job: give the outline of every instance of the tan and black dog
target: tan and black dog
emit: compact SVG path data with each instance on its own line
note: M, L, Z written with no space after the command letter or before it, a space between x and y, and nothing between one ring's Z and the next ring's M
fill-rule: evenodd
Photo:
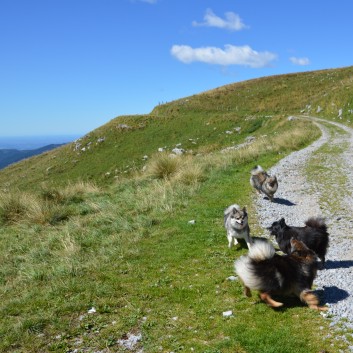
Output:
M249 251L248 255L240 257L234 264L235 270L244 286L244 292L246 296L251 297L251 290L258 290L261 299L268 305L275 308L284 304L272 299L272 295L277 295L288 296L293 294L300 298L301 301L307 304L310 308L318 310L327 310L326 307L319 306L319 299L312 290L313 281L316 276L318 264L316 254L303 243L296 239L291 239L291 251L290 255L278 255L270 242L266 240L255 240Z

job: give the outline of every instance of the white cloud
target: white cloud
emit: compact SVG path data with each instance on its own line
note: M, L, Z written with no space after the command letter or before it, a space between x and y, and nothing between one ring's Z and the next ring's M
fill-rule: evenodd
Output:
M225 12L225 19L218 17L211 9L207 9L204 18L204 22L199 22L193 21L192 24L194 26L199 26L216 27L226 29L233 31L238 31L248 27L243 23L243 22L239 15L233 12Z
M157 3L158 0L129 0L133 2L138 1L145 2L151 4L153 4Z
M248 66L254 68L259 68L268 66L277 58L276 54L269 52L257 52L247 45L243 46L235 46L227 44L224 49L214 47L207 47L195 48L185 45L174 45L171 49L171 54L180 61L184 63L201 62L211 64L227 66L230 65L237 65Z
M289 59L293 64L303 66L308 65L310 64L310 60L308 58L304 57L305 58L290 57Z

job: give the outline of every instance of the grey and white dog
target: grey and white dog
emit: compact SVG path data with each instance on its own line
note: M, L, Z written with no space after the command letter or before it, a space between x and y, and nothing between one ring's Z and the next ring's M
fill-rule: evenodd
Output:
M261 166L257 165L251 171L250 184L257 190L259 194L263 193L269 198L272 203L273 201L273 197L278 188L278 183L277 179L275 175L271 176L265 171L263 169Z
M247 212L245 207L241 208L238 204L233 204L227 208L224 212L224 225L226 229L227 233L228 243L228 247L230 248L238 243L237 239L245 239L246 242L249 249L253 243L253 241L250 235L250 229L248 223L248 217Z

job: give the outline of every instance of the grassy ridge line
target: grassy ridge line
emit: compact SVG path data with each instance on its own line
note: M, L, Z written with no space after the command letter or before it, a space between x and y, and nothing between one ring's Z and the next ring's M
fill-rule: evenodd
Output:
M74 349L119 351L118 340L130 333L142 333L145 352L191 351L215 353L220 352L274 352L280 347L282 352L314 352L324 348L336 353L340 344L321 339L329 329L316 313L300 306L296 300L283 311L270 310L256 299L250 300L244 297L239 283L229 282L225 279L234 272L232 266L235 257L246 252L245 248L227 249L222 220L223 209L230 203L251 204L251 192L249 182L249 169L258 162L267 168L291 151L306 146L319 132L312 124L300 121L287 121L277 121L277 134L257 141L243 149L232 152L182 158L176 170L163 179L151 179L155 161L151 160L149 174L122 180L108 189L87 191L80 202L69 201L61 206L84 208L85 212L77 212L64 223L53 226L29 223L21 218L17 224L0 228L2 296L0 326L0 349L11 352L64 352ZM196 163L202 171L203 179L198 172L193 182L186 170ZM233 309L234 318L227 320L222 317L222 311ZM98 313L90 316L86 311L94 305ZM252 229L256 236L256 220L250 219ZM195 228L187 222L192 218L196 219ZM311 327L323 326L320 332ZM179 176L185 165L184 176Z
M267 77L228 85L213 90L158 106L149 115L125 116L119 117L86 135L77 143L81 145L72 144L34 158L13 165L0 171L0 189L6 189L16 187L23 189L32 189L44 182L55 185L64 184L68 180L75 181L80 180L97 182L102 185L111 183L114 178L139 169L144 165L143 155L151 156L160 147L167 146L169 150L181 142L184 149L192 150L196 154L217 150L228 145L230 138L225 132L237 126L241 127L241 133L235 138L237 143L260 128L272 117L284 117L301 113L314 113L327 119L337 119L341 110L342 123L352 126L353 88L353 67L325 70Z

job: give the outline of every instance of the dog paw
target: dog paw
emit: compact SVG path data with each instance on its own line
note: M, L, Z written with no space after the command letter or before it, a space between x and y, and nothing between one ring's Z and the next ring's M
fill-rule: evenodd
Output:
M324 306L317 306L316 310L323 311L327 311L328 309L328 307Z
M283 303L275 301L268 293L264 292L260 293L260 295L261 301L264 301L267 305L271 307L276 308L283 306Z
M319 301L318 297L313 293L310 291L303 291L300 295L300 299L307 304L309 308L316 310L322 311L326 311L329 309L325 306L320 306L318 305Z
M248 297L251 297L252 295L250 288L246 287L244 289L244 295Z

